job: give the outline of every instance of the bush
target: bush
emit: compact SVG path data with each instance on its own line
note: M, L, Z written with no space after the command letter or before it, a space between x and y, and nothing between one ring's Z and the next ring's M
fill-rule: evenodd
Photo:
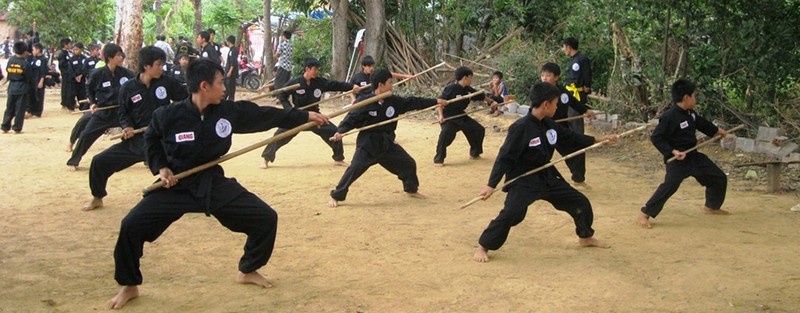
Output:
M302 64L307 57L312 57L316 58L320 61L321 65L320 73L330 73L332 57L332 20L329 18L318 20L302 17L297 20L297 28L296 32L297 36L292 36L292 41L294 49L292 57L293 71L293 76L301 75L304 70Z

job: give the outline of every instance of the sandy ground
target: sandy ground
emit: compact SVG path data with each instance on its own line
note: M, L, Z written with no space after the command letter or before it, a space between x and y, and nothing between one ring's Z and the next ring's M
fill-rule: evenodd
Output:
M233 282L244 239L203 214L188 214L169 228L157 242L146 245L141 267L145 277L140 296L124 309L129 312L655 312L800 312L800 214L787 210L799 201L795 195L767 195L751 182L731 179L725 207L734 214L726 217L702 215L698 209L703 205L703 188L689 179L669 202L652 230L639 229L632 219L663 178L663 166L651 171L617 153L631 153L627 148L589 154L586 194L594 205L596 237L613 245L611 249L579 249L570 218L543 201L532 204L525 221L513 229L505 247L491 254L492 262L481 264L471 261L478 235L503 206L504 192L461 211L458 206L474 197L487 180L495 155L506 133L487 130L483 160L469 160L466 140L460 134L450 149L445 168L431 167L438 127L425 120L401 121L397 139L416 160L422 191L431 197L426 200L407 198L399 181L380 167L374 167L355 183L346 202L336 209L327 208L328 192L338 181L345 168L331 166L330 149L313 134L305 132L279 151L277 162L268 170L259 169L260 153L253 152L223 164L228 173L275 208L281 216L274 256L262 271L279 286L268 290ZM4 179L0 215L0 312L89 312L103 309L104 303L119 290L113 278L113 251L120 220L140 198L140 190L154 179L142 164L112 176L104 209L85 213L79 208L90 198L87 175L91 157L113 143L102 138L96 142L75 174L65 169L67 136L77 116L60 111L57 92L49 91L44 118L26 121L23 135L0 134L0 167ZM659 158L654 148L641 139L624 141L617 145L637 145L650 163ZM272 135L267 133L234 136L234 150ZM345 149L348 160L354 151L354 136L346 138Z

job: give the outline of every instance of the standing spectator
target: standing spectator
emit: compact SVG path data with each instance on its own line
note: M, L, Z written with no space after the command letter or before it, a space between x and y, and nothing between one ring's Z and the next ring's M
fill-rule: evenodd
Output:
M282 39L274 58L278 59L277 68L273 89L282 88L291 76L292 67L291 60L293 52L293 47L291 41L292 33L289 31L283 31L282 35Z
M164 35L159 35L156 37L157 41L154 44L155 47L159 48L165 52L166 56L166 63L168 64L172 64L175 54L173 50L170 45L166 41L165 42L166 38Z

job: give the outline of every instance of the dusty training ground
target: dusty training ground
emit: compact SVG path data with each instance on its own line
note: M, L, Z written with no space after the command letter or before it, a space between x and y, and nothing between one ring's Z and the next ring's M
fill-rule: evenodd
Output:
M424 200L406 197L399 180L377 165L352 186L348 199L337 208L327 208L328 193L338 181L345 168L332 166L330 149L316 136L307 131L279 151L277 161L267 170L259 169L260 153L255 151L223 164L225 171L272 206L279 214L278 236L273 257L261 272L278 285L271 290L234 283L245 235L230 232L211 217L190 213L171 226L157 241L144 247L142 295L123 308L128 312L800 312L800 214L787 210L799 201L794 194L769 195L749 181L731 178L724 208L734 213L729 216L707 216L698 211L704 202L703 187L688 178L649 231L633 223L639 209L663 179L663 165L648 171L624 156L635 146L648 162L658 162L659 154L642 138L623 140L616 146L589 154L587 180L592 189L584 190L594 206L596 237L612 245L611 249L579 248L571 218L543 201L532 204L524 222L514 228L504 248L491 254L491 262L482 264L471 261L479 234L502 207L505 192L460 211L459 206L475 196L485 183L505 132L494 132L488 124L483 160L469 160L465 137L458 136L442 169L431 167L438 127L427 120L401 120L397 140L416 159ZM78 117L59 110L57 92L48 91L45 117L25 122L23 135L0 134L0 168L4 177L0 216L0 312L90 312L100 310L119 289L113 278L113 251L121 219L141 197L140 190L155 179L143 165L136 165L111 177L104 208L87 213L79 209L89 199L88 172L91 157L113 143L101 137L83 159L79 172L68 172L65 163L69 155L64 151L70 130ZM273 132L235 136L233 151L271 136ZM348 162L354 151L355 135L344 139ZM714 160L720 152L713 148L704 148ZM559 171L569 173L563 163Z

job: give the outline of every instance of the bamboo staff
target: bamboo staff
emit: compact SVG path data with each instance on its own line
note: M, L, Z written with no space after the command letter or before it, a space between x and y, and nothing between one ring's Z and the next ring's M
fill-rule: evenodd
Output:
M521 178L538 172L545 169L553 166L558 163L584 153L590 150L595 149L607 143L607 139L590 146L574 152L560 158L556 160L536 168L520 175L508 181L501 186L494 189L493 193L504 188L517 180ZM645 130L651 124L647 124L625 132L617 136L620 138ZM462 205L460 208L463 209L475 203L480 200L484 200L483 196L479 196Z
M147 130L148 127L144 127L136 129L133 130L133 134L137 134L142 133ZM109 137L108 140L114 140L122 138L124 134L118 134Z
M191 175L212 167L218 164L269 144L295 135L300 132L317 126L317 122L308 122L282 133L256 143L231 153L225 155L216 160L208 162L175 175L174 177L180 180ZM329 114L327 117L331 118L365 106L393 95L390 91L364 100L348 107ZM155 190L164 186L164 182L160 180L147 187L145 187L143 192L146 193Z
M426 109L415 111L391 119L376 123L365 126L360 128L349 131L346 133L342 134L342 137L354 134L354 133L373 128L384 125L415 115L426 112L430 111ZM454 99L447 100L447 104L449 104L469 98L479 94L483 93L483 91L477 91L470 94L454 98Z
M298 108L304 110L320 104L335 100L339 98L353 93L355 91L351 90L351 91L346 92L314 103ZM443 62L423 71L418 73L411 77L400 81L394 84L395 86L404 83L422 75L433 70L446 64L447 63ZM371 83L366 85L359 88L364 88L371 87Z
M267 93L251 97L251 98L246 99L246 101L253 101L264 98L272 96L275 96L283 92L288 91L294 90L300 87L299 83L284 87L283 88L277 89Z
M98 107L94 110L95 112L98 111L105 110L114 109L119 107L119 105L110 105L112 106ZM74 111L70 113L73 114L80 114L90 112L94 113L91 108L86 110Z
M685 151L682 152L687 153L694 151L715 141L722 137L716 136L713 137ZM746 126L744 125L740 125L726 131L726 134L731 133L744 127ZM674 157L669 158L666 163L669 163L677 159L677 156L672 156Z

